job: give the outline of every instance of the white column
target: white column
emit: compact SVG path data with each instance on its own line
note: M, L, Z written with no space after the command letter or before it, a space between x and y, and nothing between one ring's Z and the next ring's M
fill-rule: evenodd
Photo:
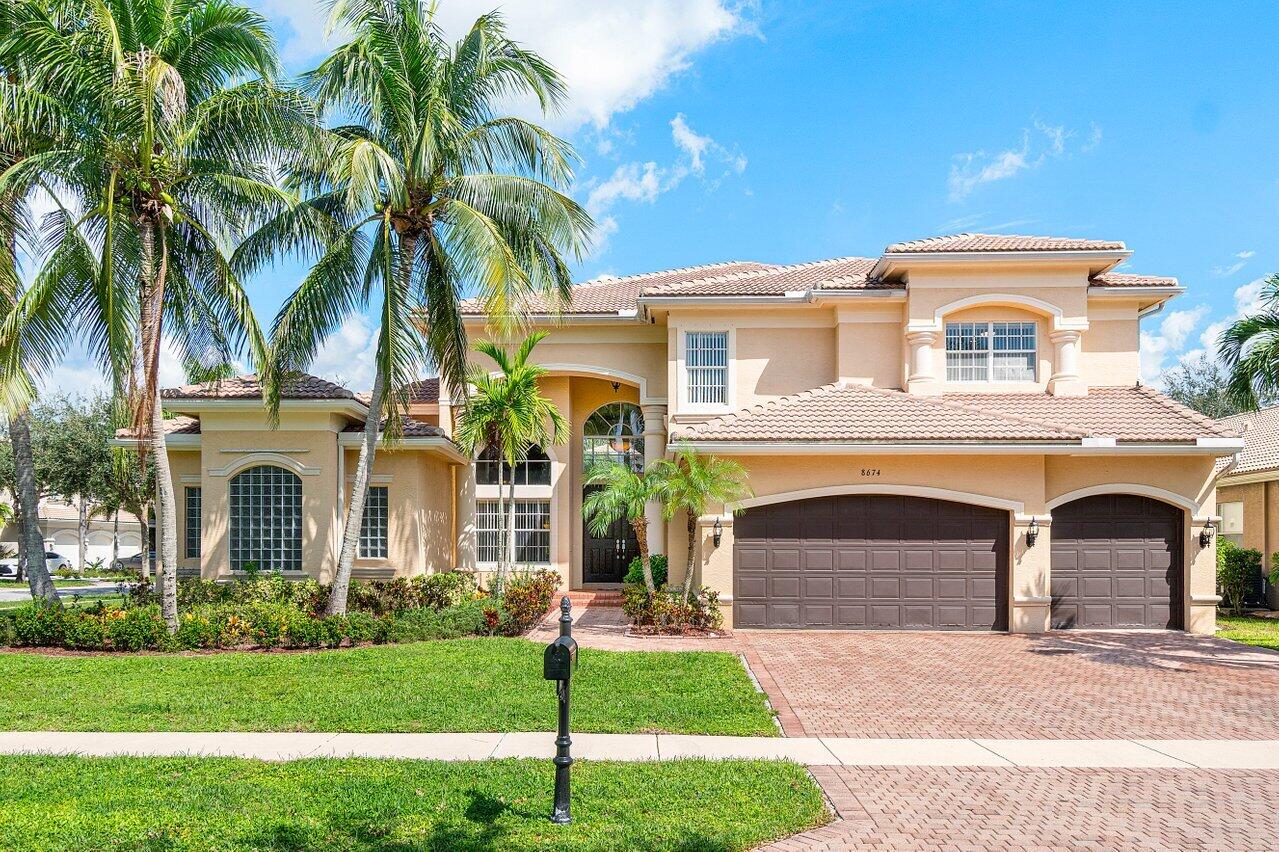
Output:
M642 413L644 421L644 461L645 469L649 468L657 461L665 457L666 451L667 432L665 418L667 407L663 405L652 404L642 406ZM659 502L653 501L647 504L645 513L649 530L649 545L651 554L666 554L666 523L662 516L662 508Z
M932 348L937 339L937 332L932 330L915 330L907 332L906 338L911 350L910 373L908 377L908 392L934 395L940 393L940 385L934 372Z
M1079 345L1081 334L1078 330L1059 330L1051 333L1049 339L1054 345L1054 371L1049 381L1049 392L1055 395L1066 396L1084 396L1087 390L1079 374Z

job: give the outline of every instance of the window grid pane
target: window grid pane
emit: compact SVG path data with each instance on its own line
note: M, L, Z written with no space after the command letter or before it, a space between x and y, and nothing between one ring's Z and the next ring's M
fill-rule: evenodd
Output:
M546 564L550 562L550 505L548 501L530 500L515 500L515 564ZM477 560L482 563L497 563L500 559L502 544L499 530L501 505L497 500L476 501ZM509 513L509 503L506 508Z
M686 332L685 356L689 404L727 404L727 369L728 365L727 346L727 332Z
M260 570L301 570L301 480L290 471L272 466L257 466L246 470L231 479L229 491L231 568L241 571L248 562L255 562Z
M1037 325L1033 322L993 322L989 323L949 323L946 327L946 377L948 381L966 382L977 381L1034 381L1036 377L1036 354Z
M388 558L388 489L382 485L368 488L361 526L359 545L359 557L364 558Z
M510 484L513 472L516 485L549 485L551 480L551 463L545 451L534 444L523 459L518 459L514 471L504 462L500 464L502 471L502 484ZM497 452L491 448L484 451L476 461L476 483L483 485L499 485L499 461Z
M202 489L198 487L187 487L185 491L185 558L200 558L201 531L201 517Z

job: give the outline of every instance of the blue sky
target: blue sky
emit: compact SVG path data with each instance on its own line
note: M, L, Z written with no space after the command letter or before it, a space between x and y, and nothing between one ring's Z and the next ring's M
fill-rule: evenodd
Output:
M796 262L843 255L875 255L893 241L968 230L1123 239L1136 252L1124 271L1177 275L1190 290L1145 324L1142 368L1148 378L1204 346L1226 320L1255 303L1258 279L1279 268L1279 66L1272 57L1279 26L1273 3L1195 3L731 2L727 0L509 0L501 5L513 34L557 64L569 79L573 101L551 124L573 141L584 159L576 193L603 224L603 241L579 266L581 279L732 259ZM275 24L290 71L304 70L323 54L323 13L308 0L253 0ZM321 355L315 370L361 387L368 383L369 327L354 319ZM286 265L252 281L253 303L266 323L297 281L299 269ZM496 3L440 0L446 25L458 28ZM72 361L54 383L91 381L91 371Z

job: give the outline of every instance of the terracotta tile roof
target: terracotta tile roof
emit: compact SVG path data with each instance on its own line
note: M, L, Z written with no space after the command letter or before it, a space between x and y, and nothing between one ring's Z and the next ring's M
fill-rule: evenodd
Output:
M1236 437L1238 433L1146 386L1091 387L1085 397L1059 397L1044 393L946 393L942 400L982 408L1083 432L1091 437L1109 437L1121 441L1173 442L1194 440L1199 437Z
M1179 280L1174 277L1145 275L1107 272L1093 277L1089 283L1098 286L1121 287L1174 287L1179 286Z
M404 420L403 437L444 437L444 432L438 427L407 416ZM362 433L365 427L364 423L352 423L342 430L346 433ZM381 421L379 429L385 428L385 421Z
M974 252L1029 251L1094 251L1127 250L1124 242L1060 237L964 233L895 243L885 248L885 253Z
M262 387L255 373L216 381L165 389L161 391L163 399L250 399L262 397ZM356 395L337 384L303 372L285 383L282 399L353 399Z
M998 440L1019 441L1048 441L1079 440L1084 434L1061 427L1042 424L990 411L988 406L974 407L924 396L854 384L836 383L795 395L784 397L692 426L678 427L671 439L721 441L887 442L900 443L947 441L964 442Z
M166 435L184 434L191 435L197 435L201 433L200 422L198 418L181 415L176 415L164 420L164 430ZM115 434L117 438L135 438L137 433L132 429L127 427L116 430Z
M811 288L834 290L891 287L901 285L889 285L869 278L869 274L875 263L874 258L846 257L737 273L644 289L640 295L648 297L706 295L782 295L789 292L806 291Z
M1222 427L1244 435L1245 445L1238 464L1231 474L1255 473L1263 471L1279 469L1279 405L1252 412L1248 412L1219 419L1217 423Z

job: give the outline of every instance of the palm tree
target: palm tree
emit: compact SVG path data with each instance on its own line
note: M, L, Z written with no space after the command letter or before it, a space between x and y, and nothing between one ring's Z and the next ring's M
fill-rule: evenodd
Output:
M683 596L686 601L690 599L693 586L698 519L705 514L710 503L730 503L751 495L746 469L737 461L701 455L691 449L676 452L674 459L661 459L653 467L653 473L664 481L663 517L670 522L679 511L685 511L687 522L687 561L683 587Z
M514 468L520 458L526 457L532 445L545 446L567 443L568 423L551 400L542 395L538 381L548 373L543 367L528 362L534 347L548 335L543 330L528 336L513 355L505 348L489 341L476 342L474 349L490 358L498 368L497 376L478 366L472 369L470 381L475 390L460 414L454 437L461 447L472 456L482 451L492 449L498 453L499 516L499 540L502 544L498 570L498 588L504 580L505 572L515 559L515 481ZM501 499L501 486L508 484L509 499ZM509 468L511 473L507 484L505 470Z
M243 246L236 257L242 269L254 269L284 251L316 259L313 267L276 318L273 330L276 379L267 390L273 412L278 404L280 380L307 367L326 338L350 315L376 304L377 340L376 372L328 610L343 612L380 426L389 440L397 438L407 411L406 386L434 366L446 387L464 388L469 350L458 306L464 290L474 286L500 337L513 331L533 295L560 304L568 298L571 279L563 254L583 251L592 224L588 215L564 193L572 178L570 146L534 123L496 114L497 107L515 97L532 94L546 110L562 100L563 81L540 57L509 40L498 15L483 15L456 45L448 43L429 9L416 0L335 0L329 26L354 34L303 81L322 109L334 109L358 122L333 129L291 163L293 185L309 199L272 220Z
M240 282L229 266L229 248L245 230L291 204L291 197L274 185L272 161L303 144L315 118L307 98L270 83L278 67L267 21L259 13L225 0L172 3L161 0L104 0L85 9L72 26L62 26L31 0L17 0L13 34L0 56L19 55L46 96L63 100L78 118L68 134L51 148L0 173L0 197L42 186L53 188L60 208L43 224L48 244L44 265L0 331L0 379L11 405L34 392L17 367L47 368L61 358L70 340L79 340L112 377L116 396L126 398L133 423L156 467L160 537L162 612L171 629L176 629L176 509L165 444L157 378L163 342L175 347L184 361L226 363L248 351L261 372L270 372L265 343Z
M663 500L666 495L666 481L664 476L654 472L656 467L644 472L636 472L628 465L611 460L592 463L585 475L586 484L603 486L584 499L582 509L592 535L599 537L607 535L611 526L622 518L629 522L636 535L646 587L651 595L656 590L651 568L648 541L648 524L645 513L646 504L655 500Z
M1260 296L1261 309L1258 313L1238 319L1222 332L1218 344L1219 356L1229 371L1227 390L1229 400L1244 410L1256 410L1263 400L1274 399L1279 393L1279 272L1266 277Z

